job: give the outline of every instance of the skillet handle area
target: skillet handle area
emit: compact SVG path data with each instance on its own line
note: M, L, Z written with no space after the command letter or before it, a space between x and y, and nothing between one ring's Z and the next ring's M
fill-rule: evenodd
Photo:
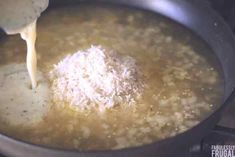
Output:
M234 154L235 152L235 130L234 128L230 128L218 125L210 132L212 133L208 134L205 138L204 137L200 144L195 145L191 147L190 151L193 157L194 156L196 157L201 156L205 156L207 157L212 156L212 151L215 150L213 147L218 146L227 147L228 149L229 150L233 151ZM221 148L220 150L226 150L222 148ZM229 146L231 149L228 148Z

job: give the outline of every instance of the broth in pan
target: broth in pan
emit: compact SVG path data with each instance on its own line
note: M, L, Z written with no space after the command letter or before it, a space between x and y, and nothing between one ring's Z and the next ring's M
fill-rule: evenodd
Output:
M38 21L37 40L36 44L38 55L38 67L39 71L38 86L34 89L30 89L33 94L18 93L25 90L24 86L29 86L30 80L24 71L27 71L25 64L26 48L23 41L17 36L11 36L0 39L0 105L0 132L20 140L46 146L67 149L90 150L118 149L143 145L174 136L187 130L196 125L215 110L221 102L223 94L223 81L218 62L213 54L203 41L196 37L184 28L160 16L151 13L133 9L94 5L80 5L80 6L57 8L47 11ZM31 123L27 123L27 120L35 118L36 113L40 113L39 118ZM25 106L24 101L32 106L29 110L20 108ZM8 74L6 69L10 66L17 69ZM14 123L14 119L19 119L22 115L25 119L19 123ZM11 96L13 90L18 96ZM15 86L13 86L10 80L15 81ZM11 107L6 106L8 101ZM6 88L10 86L11 92ZM94 71L88 69L94 67ZM2 94L8 92L7 96Z

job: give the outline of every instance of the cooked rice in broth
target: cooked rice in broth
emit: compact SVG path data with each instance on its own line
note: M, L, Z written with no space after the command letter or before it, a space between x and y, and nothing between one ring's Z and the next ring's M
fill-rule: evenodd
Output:
M41 121L32 125L14 125L0 117L0 132L15 138L41 145L59 148L70 149L89 150L118 149L143 145L174 136L187 130L196 125L215 110L221 102L223 90L223 82L218 63L210 49L200 39L184 28L158 15L133 9L107 6L80 5L72 7L56 8L47 12L38 20L37 41L36 45L38 54L38 68L43 74L49 85L50 95L50 101L46 101L44 105L49 106L48 110ZM1 66L14 63L19 64L24 63L26 48L23 41L17 36L8 36L0 39L0 60ZM28 111L21 111L23 115ZM15 102L15 105L22 105Z

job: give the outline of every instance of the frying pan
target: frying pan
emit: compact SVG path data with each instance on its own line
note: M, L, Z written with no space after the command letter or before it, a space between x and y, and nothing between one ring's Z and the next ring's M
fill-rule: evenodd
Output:
M50 0L49 8L57 6L70 4L75 5L75 3L110 3L113 5L125 6L150 11L168 18L180 24L189 29L206 42L211 48L219 60L223 71L225 84L223 101L220 107L196 126L184 132L173 137L169 138L150 144L142 146L117 150L89 151L71 151L52 148L48 148L16 140L0 134L0 152L7 156L20 157L83 157L132 157L161 157L184 156L187 154L191 146L200 142L200 140L208 134L214 127L220 118L220 116L225 107L232 103L235 96L234 88L235 86L235 39L232 32L220 16L219 16L212 10L208 4L198 0L88 0L84 1L76 0Z

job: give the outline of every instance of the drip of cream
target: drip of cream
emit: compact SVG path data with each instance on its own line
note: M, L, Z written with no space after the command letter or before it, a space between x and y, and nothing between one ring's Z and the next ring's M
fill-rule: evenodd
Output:
M0 16L1 14L0 23L0 27L8 34L16 34L20 33L21 37L26 41L27 45L27 67L31 81L33 89L37 86L36 77L36 70L37 64L35 47L36 33L36 19L33 23L33 20L38 18L43 11L48 7L49 0L7 0L7 2L3 0L0 0ZM29 22L30 24L25 27L25 24L28 24Z
M27 69L30 77L32 88L36 88L37 84L36 77L37 65L37 61L35 45L36 37L36 21L38 20L35 20L35 21L28 25L23 29L20 31L19 32L21 36L22 39L26 41L27 49L27 57L26 59Z

